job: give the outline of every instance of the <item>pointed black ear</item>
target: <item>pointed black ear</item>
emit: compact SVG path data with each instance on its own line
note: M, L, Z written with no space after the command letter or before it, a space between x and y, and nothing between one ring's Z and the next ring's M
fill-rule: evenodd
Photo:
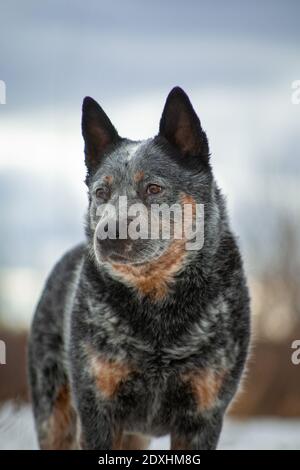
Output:
M202 130L199 118L195 112L189 99L185 92L179 87L174 87L168 95L160 122L159 135L164 137L184 155L200 156L208 162L209 153L208 144L205 132Z
M99 164L103 154L109 145L116 143L119 139L118 133L103 110L97 102L90 97L86 97L83 102L82 111L82 133L85 143L85 160L88 170L94 170Z

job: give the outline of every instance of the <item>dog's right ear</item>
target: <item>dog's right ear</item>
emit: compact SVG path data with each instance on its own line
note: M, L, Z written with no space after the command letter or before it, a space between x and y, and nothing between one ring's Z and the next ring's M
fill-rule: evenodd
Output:
M89 172L95 170L99 164L104 153L109 146L117 142L120 138L116 130L103 110L97 102L90 97L86 97L83 102L82 111L82 133L85 143L85 162Z
M205 132L202 129L200 121L186 93L179 87L174 87L168 95L160 122L159 135L165 138L185 156L189 155L193 157L198 157L199 161L207 163L209 155L208 143Z

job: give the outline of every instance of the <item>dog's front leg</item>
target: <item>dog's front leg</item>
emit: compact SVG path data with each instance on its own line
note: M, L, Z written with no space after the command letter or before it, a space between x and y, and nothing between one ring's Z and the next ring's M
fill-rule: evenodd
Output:
M179 417L175 420L175 426L171 433L171 450L212 450L216 449L221 431L223 419L223 414L220 410L210 411L202 415L191 414L188 410L186 414Z
M109 450L119 448L121 444L122 433L114 417L116 400L114 398L113 394L109 395L103 392L106 390L99 388L103 381L107 388L112 387L112 382L111 378L106 376L105 372L99 365L94 356L90 355L89 349L83 341L83 348L72 347L71 366L71 375L72 393L74 401L74 406L78 415L78 430L77 437L79 447L83 449L100 450Z
M84 390L80 395L77 408L79 419L79 446L81 449L98 450L108 450L120 448L121 443L121 434L119 429L114 425L113 414L111 407L109 404L99 401L92 390Z

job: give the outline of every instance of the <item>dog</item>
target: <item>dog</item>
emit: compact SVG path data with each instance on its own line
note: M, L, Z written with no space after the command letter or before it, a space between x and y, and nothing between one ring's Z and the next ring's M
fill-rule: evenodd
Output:
M84 99L82 111L82 130L85 146L86 180L89 202L86 220L86 242L66 253L54 268L46 284L34 316L29 342L29 379L36 428L40 449L146 449L151 437L170 434L172 450L191 450L216 449L226 409L237 392L246 362L250 335L250 300L241 257L237 242L229 226L224 199L214 180L210 159L208 140L189 98L181 88L175 87L167 97L156 137L147 140L135 141L120 137L109 119L97 102L88 96ZM187 249L187 237L176 238L172 229L168 240L161 236L162 223L155 221L159 236L155 238L120 237L121 223L128 229L134 218L126 217L117 208L113 217L105 207L116 208L120 197L125 197L129 205L140 203L149 212L154 205L190 204L193 210L188 224L195 220L195 207L204 206L203 243L196 249ZM100 237L111 221L115 222L115 237ZM174 216L169 224L174 228Z

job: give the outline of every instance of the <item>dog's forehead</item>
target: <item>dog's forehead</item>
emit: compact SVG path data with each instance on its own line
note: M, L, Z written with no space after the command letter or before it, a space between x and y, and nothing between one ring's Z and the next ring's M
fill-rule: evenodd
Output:
M123 142L109 154L99 171L102 173L108 173L112 175L124 176L125 175L129 176L134 174L139 170L150 171L154 168L158 169L157 161L159 157L163 157L163 152L155 143L154 139L146 139L148 140L136 141L127 141Z

